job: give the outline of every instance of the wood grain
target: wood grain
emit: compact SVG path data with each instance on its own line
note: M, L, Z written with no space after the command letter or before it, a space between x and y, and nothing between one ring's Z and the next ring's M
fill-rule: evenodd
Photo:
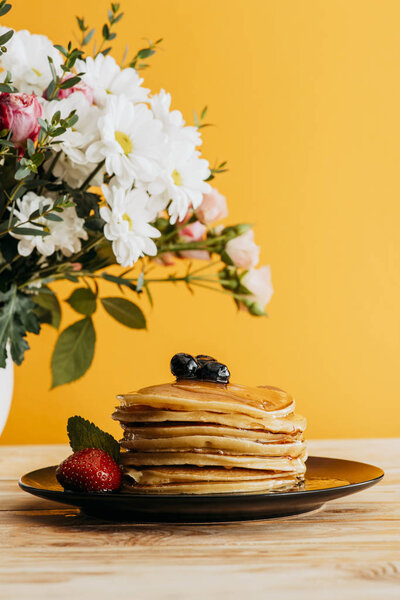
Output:
M380 484L359 494L329 503L322 509L305 515L257 522L211 525L135 525L110 523L82 515L76 510L29 496L18 488L16 480L23 472L58 462L68 454L68 448L60 446L0 446L0 599L27 598L33 599L78 597L86 600L108 598L118 595L122 598L133 597L137 600L264 599L305 599L383 600L400 597L400 439L386 440L343 440L310 442L310 453L366 461L382 467L387 474Z

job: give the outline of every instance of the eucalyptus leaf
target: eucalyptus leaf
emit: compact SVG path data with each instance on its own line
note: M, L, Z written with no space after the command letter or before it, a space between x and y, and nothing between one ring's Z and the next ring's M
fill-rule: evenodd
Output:
M7 32L0 36L0 44L1 46L7 43L11 38L14 34L14 31L12 30L7 31Z
M114 319L126 326L135 329L146 329L146 319L140 308L135 304L125 298L113 297L110 297L101 299L104 308Z
M96 336L92 320L90 317L86 317L67 328L60 334L55 347L51 362L52 376L52 388L77 380L87 371L91 364L93 359L95 346Z
M35 236L46 236L50 235L49 232L45 231L42 229L36 229L24 227L17 227L13 228L13 233L20 235Z
M45 216L46 219L51 221L58 222L63 221L63 218L55 214L50 213L46 215Z

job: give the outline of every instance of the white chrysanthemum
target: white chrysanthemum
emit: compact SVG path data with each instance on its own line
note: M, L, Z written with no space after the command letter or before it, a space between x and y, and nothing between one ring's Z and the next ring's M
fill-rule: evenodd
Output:
M81 187L88 177L93 172L97 165L88 162L84 157L81 162L75 161L65 154L61 154L54 167L52 172L57 179L64 181L73 188L77 188ZM100 186L103 182L104 173L100 170L90 179L90 186ZM49 159L45 165L48 168L52 159Z
M86 60L78 60L76 63L77 72L84 73L82 77L83 81L92 88L94 95L94 100L96 104L102 107L106 104L107 100L110 95L124 95L131 101L135 103L147 101L149 90L141 87L143 80L134 69L130 68L121 69L112 56L99 54L95 58L87 57Z
M0 65L5 71L9 70L12 74L13 83L20 92L31 93L33 92L41 96L51 80L51 74L48 57L53 59L55 69L59 74L62 61L61 56L47 37L43 35L32 34L26 30L16 31L11 39L7 44L8 51L0 57Z
M79 187L96 167L97 163L88 161L86 154L86 150L90 143L99 138L98 121L101 114L100 109L88 103L84 95L80 92L76 92L68 97L59 101L55 100L49 102L41 100L44 112L44 117L50 121L56 111L60 111L62 118L66 118L74 109L79 118L75 125L60 136L60 143L53 146L56 152L62 149L63 153L58 159L53 171L54 175L65 181L73 187ZM104 170L98 172L91 182L92 185L102 185ZM51 157L46 164L47 168L52 161Z
M172 224L184 218L190 206L195 209L201 204L204 194L209 192L211 188L205 180L209 177L210 173L208 161L200 157L200 152L193 150L187 143L174 143L164 155L163 170L160 176L153 182L148 185L148 190L151 195L163 200L163 206L168 208Z
M152 96L150 103L154 116L162 122L164 131L168 136L171 141L179 141L186 142L196 147L202 144L200 132L197 127L191 126L186 126L181 112L177 110L170 111L171 101L171 95L162 89L159 94Z
M98 122L98 127L101 137L100 141L95 142L87 148L86 156L89 161L98 163L105 159L106 172L110 175L116 175L120 186L129 187L135 182L149 182L155 179L160 172L160 162L164 149L164 137L160 121L155 119L149 108L145 104L133 105L125 96L113 96L109 100L104 111Z
M157 248L152 238L160 237L160 232L149 223L151 216L147 209L148 197L146 192L142 189L135 189L128 191L116 186L101 186L108 206L100 207L100 214L106 223L104 230L104 236L112 242L113 251L119 264L125 267L131 266L141 257L145 255L156 256Z
M81 249L81 239L87 239L88 235L84 228L84 219L79 218L74 207L67 208L57 215L61 217L63 221L49 221L44 216L34 220L36 224L27 222L32 214L39 209L41 202L43 206L52 202L52 201L45 197L36 195L34 192L30 191L21 198L17 200L14 214L18 220L16 224L31 229L44 230L37 225L44 225L48 234L47 236L31 235L23 235L13 232L9 234L19 240L18 247L19 254L23 256L29 256L35 248L44 256L49 256L59 249L67 257Z

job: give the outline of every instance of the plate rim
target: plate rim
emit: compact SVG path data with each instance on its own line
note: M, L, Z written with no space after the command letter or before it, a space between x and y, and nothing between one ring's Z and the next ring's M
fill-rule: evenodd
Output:
M61 501L60 494L64 494L79 501L98 498L103 500L107 498L113 499L122 498L130 498L134 500L147 498L150 501L166 499L170 500L195 499L199 500L203 499L222 498L250 498L255 499L260 498L277 498L300 497L315 496L328 491L333 492L343 490L355 490L376 484L384 478L385 474L382 468L365 462L331 457L318 456L310 455L307 460L312 459L317 459L329 461L337 461L351 463L365 467L366 466L374 469L380 474L375 477L358 482L326 488L304 490L280 491L265 492L261 493L250 492L233 492L198 494L137 494L130 492L77 492L66 490L53 490L35 487L23 482L23 479L36 472L47 469L56 469L58 465L50 465L29 471L21 476L18 481L19 487L24 491L36 496L38 491L45 493L49 499L53 495L57 497L57 501Z

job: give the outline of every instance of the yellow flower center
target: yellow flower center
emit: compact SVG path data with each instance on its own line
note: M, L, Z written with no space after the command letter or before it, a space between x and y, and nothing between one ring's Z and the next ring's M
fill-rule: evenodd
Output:
M41 77L42 75L42 73L36 69L32 67L32 70L37 77Z
M181 186L182 184L182 179L180 173L175 169L172 173L172 178L176 186Z
M122 218L123 218L123 220L127 221L129 225L129 230L131 231L133 227L132 218L131 220L130 216L126 213L125 212Z
M128 135L120 131L116 131L115 134L115 138L121 147L125 155L127 155L131 153L133 149L133 144L131 140Z

